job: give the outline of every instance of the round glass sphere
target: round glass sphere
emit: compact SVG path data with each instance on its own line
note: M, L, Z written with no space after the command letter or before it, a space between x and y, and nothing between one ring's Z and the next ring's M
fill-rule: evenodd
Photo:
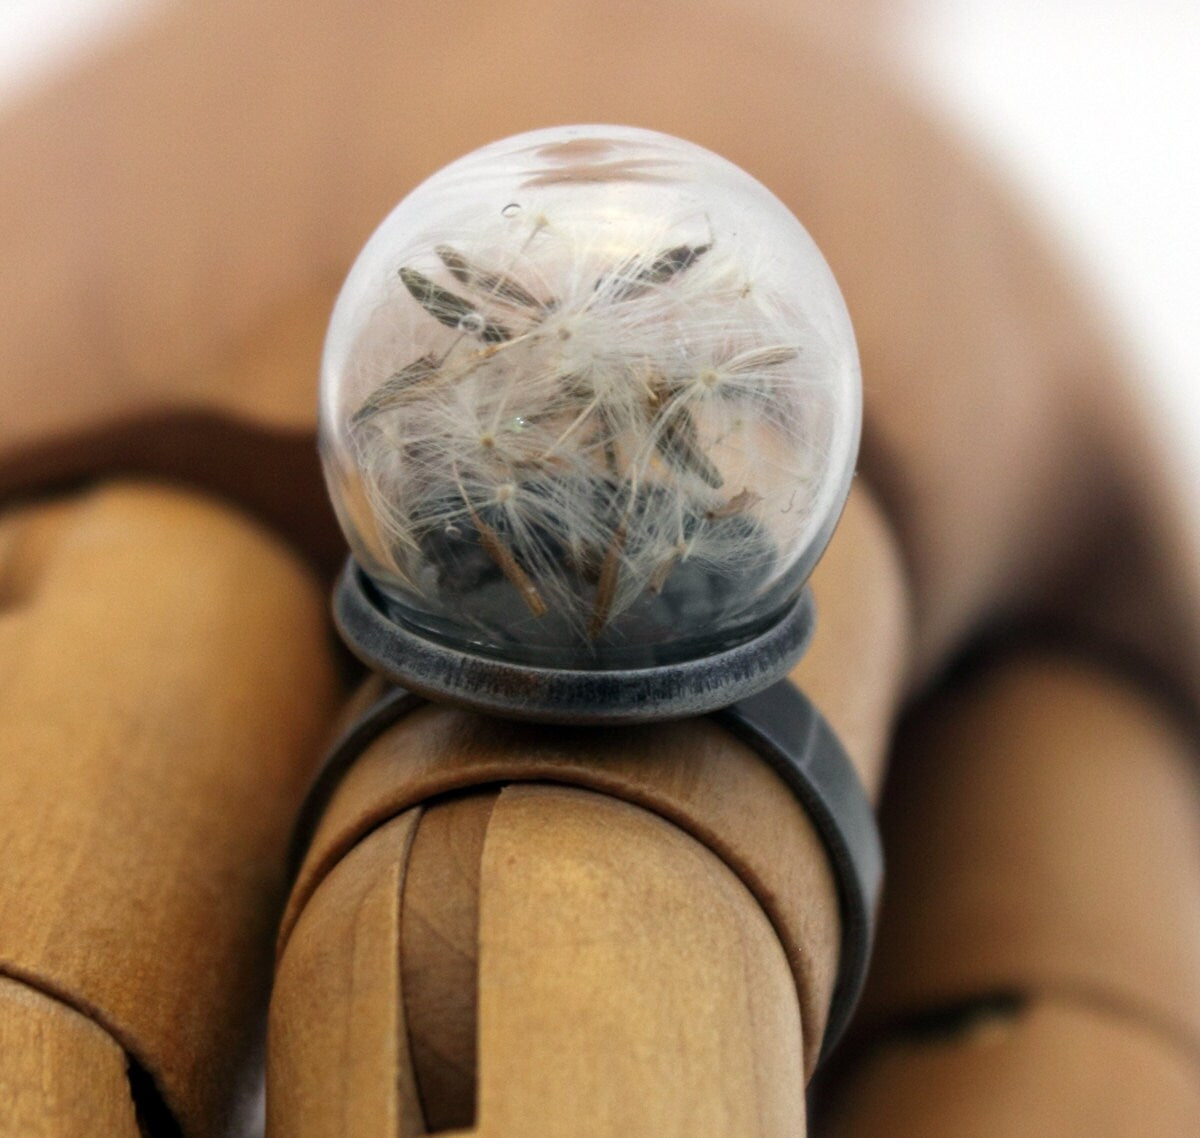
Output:
M557 668L626 669L694 659L752 640L788 612L830 536L845 500L856 457L861 415L860 377L853 333L837 284L811 238L784 205L750 175L705 149L663 134L625 127L575 125L518 135L475 151L433 175L399 204L371 237L348 276L333 313L322 364L320 443L330 492L353 553L392 618L429 640L477 655Z

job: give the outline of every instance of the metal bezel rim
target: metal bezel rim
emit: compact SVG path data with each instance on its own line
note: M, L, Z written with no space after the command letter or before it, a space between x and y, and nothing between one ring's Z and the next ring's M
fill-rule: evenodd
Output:
M395 620L379 604L365 572L351 556L337 582L333 601L334 619L347 644L364 663L401 686L435 700L451 702L480 712L527 721L576 724L633 723L685 718L705 714L748 697L782 678L802 655L812 636L816 611L807 586L780 619L755 638L709 656L643 668L615 670L581 670L544 667L483 656L437 643Z

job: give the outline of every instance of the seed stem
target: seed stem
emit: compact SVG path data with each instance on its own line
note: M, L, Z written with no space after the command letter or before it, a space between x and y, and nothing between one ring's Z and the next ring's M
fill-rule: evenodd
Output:
M484 521L470 503L466 501L466 508L471 521L478 533L481 545L497 564L508 580L517 590L534 616L539 618L545 615L548 609L536 586L492 527Z
M587 632L592 640L596 639L607 624L615 594L618 581L621 559L627 538L627 524L623 520L615 532L607 550L600 572L593 609Z

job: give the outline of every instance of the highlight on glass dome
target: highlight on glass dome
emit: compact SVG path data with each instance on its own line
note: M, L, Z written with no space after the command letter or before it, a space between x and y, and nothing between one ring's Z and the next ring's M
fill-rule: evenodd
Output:
M638 669L703 657L755 639L792 609L837 520L854 470L861 416L860 374L850 321L836 283L811 238L784 205L747 173L707 150L664 134L626 127L578 126L536 131L488 145L436 173L394 208L359 255L337 301L323 355L320 436L328 484L354 557L391 619L424 639L475 655L559 669Z

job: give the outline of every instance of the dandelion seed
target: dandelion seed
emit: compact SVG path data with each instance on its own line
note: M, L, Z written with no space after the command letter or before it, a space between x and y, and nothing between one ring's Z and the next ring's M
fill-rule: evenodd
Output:
M747 511L762 501L762 496L745 487L741 492L720 506L706 511L705 517L710 520L717 520L730 517Z
M647 583L647 589L651 594L656 596L661 594L671 573L684 555L686 547L681 543L676 546L658 566L651 575Z
M608 471L614 475L620 474L618 463L617 453L615 444L611 438L606 438L603 443L605 460Z
M610 298L616 301L629 300L642 295L655 286L664 284L690 267L712 247L711 243L699 246L681 245L666 250L658 255L647 265L634 272L639 260L635 258L614 272L610 278L597 282L597 289L604 288Z
M518 592L533 615L540 618L546 614L548 609L537 587L493 528L486 523L468 501L466 505L469 517L478 534L481 546L496 563L504 575Z
M608 622L617 588L622 556L627 540L627 526L624 521L615 532L607 551L601 568L592 612L588 627L588 635L594 640L599 636Z
M426 355L410 363L373 391L352 415L350 421L351 427L356 427L377 415L401 405L407 398L410 390L432 376L437 370L437 360L431 355Z
M469 332L487 343L497 343L511 339L511 332L502 325L489 321L464 299L438 285L419 271L403 266L398 272L407 290L426 312L445 326Z
M545 310L548 306L536 298L515 279L503 273L484 270L470 262L464 255L447 245L438 245L434 250L445 266L456 280L488 298L506 301L518 307L540 312Z
M668 410L661 430L655 439L655 444L662 456L676 468L695 475L714 488L720 488L725 483L721 473L699 447L697 430L694 418L686 407L673 407Z
M796 359L800 353L798 347L787 345L751 350L743 353L723 364L721 370L728 375L741 375L778 366Z
M579 576L581 580L594 584L597 579L601 560L594 550L584 544L578 535L571 535L568 539L566 547L566 561L570 569Z
M550 458L587 420L590 415L595 411L599 404L598 396L593 396L563 432L554 441L544 454L542 458Z

